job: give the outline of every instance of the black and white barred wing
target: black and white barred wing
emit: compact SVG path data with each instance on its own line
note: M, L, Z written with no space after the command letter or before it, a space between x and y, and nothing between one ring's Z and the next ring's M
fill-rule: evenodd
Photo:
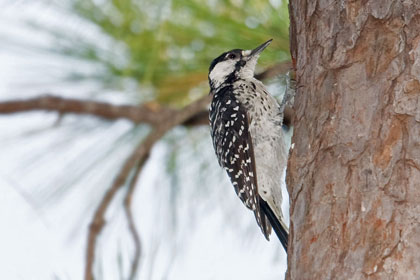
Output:
M261 211L258 190L254 155L252 141L249 131L249 121L248 116L245 110L242 106L231 94L226 92L222 93L216 93L213 99L210 110L210 114L211 134L215 151L220 165L225 169L234 187L235 191L247 208L253 210L258 224L267 239L271 231L271 227L263 212Z

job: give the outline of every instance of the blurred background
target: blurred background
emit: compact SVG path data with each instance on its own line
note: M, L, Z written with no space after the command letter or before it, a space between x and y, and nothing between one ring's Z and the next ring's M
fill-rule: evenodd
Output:
M221 53L234 48L251 49L271 38L275 39L261 56L257 73L289 59L287 2L280 0L59 0L0 0L0 102L49 94L58 96L120 104L154 103L175 108L181 108L208 93L207 74L209 63ZM125 160L151 129L145 125L136 125L126 120L109 121L95 117L38 111L0 116L0 279L83 279L88 227L94 212ZM165 135L155 146L139 178L132 204L134 219L139 231L142 247L139 270L135 279L283 279L286 268L286 256L275 234L268 243L257 226L253 214L243 206L216 160L209 135L209 126L177 127ZM97 244L94 270L97 279L128 279L134 250L122 204L127 188L121 188L106 214L107 222ZM265 81L273 94L280 98L284 89L284 76L275 75ZM283 203L287 211L288 200Z

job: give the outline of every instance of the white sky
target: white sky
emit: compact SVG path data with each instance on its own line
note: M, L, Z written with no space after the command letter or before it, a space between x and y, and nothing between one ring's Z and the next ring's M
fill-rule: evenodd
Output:
M117 139L132 129L132 125L124 120L109 124L93 118L76 116L65 117L56 127L57 115L50 113L31 113L0 117L0 279L82 279L85 243L88 223L94 208L138 137L124 142L121 146L109 151L110 156L102 158L98 155L105 150L112 148ZM182 165L179 175L181 181L176 214L172 214L168 204L171 186L170 178L160 176L165 165L167 146L161 143L154 151L143 173L133 202L135 217L142 239L143 251L139 279L282 279L286 268L284 251L273 233L271 242L266 241L257 226L251 211L247 211L235 194L226 177L218 166L205 131L201 130L197 133L204 137L199 149L200 154L180 148ZM58 57L35 52L13 45L12 41L44 45L51 44L51 39L21 25L24 19L61 21L61 16L53 9L39 3L31 4L27 1L0 1L0 80L0 100L32 96L46 92L56 92L62 95L85 98L90 90L90 85L76 85L71 88L64 88L58 83L54 83L55 69L64 72L75 65L68 65L68 61ZM123 193L119 193L107 215L109 222L100 239L98 253L102 270L102 279L119 279L118 258L123 258L122 267L126 276L132 249L121 205ZM195 175L202 170L192 161L202 157L210 160L207 177L212 177L211 188L200 192ZM105 99L120 103L128 102L122 94L117 97L107 95ZM174 229L167 224L172 224L172 218L176 218L178 226ZM67 180L80 179L71 183L71 188L66 189ZM56 190L63 191L63 196L50 194Z

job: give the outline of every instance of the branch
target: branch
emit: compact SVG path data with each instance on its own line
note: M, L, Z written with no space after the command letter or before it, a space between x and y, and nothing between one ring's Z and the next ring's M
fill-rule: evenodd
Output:
M163 137L168 130L178 125L197 125L208 124L208 114L206 108L210 101L210 97L206 96L192 103L181 110L177 110L151 103L136 106L128 105L115 105L107 103L88 100L80 100L47 95L25 100L16 100L0 102L0 114L7 114L39 110L54 111L63 114L67 113L91 115L111 120L118 119L126 119L138 124L142 123L151 125L153 129L126 160L118 175L98 205L89 228L86 252L85 280L93 280L93 266L97 239L105 224L105 214L114 196L122 187L126 181L128 176L138 163L140 169L135 173L138 173L145 162L153 145ZM129 223L130 230L136 246L136 251L131 270L131 277L136 274L138 261L140 256L140 240L132 219L130 208L132 191L134 191L134 186L130 186L125 201L126 212ZM266 79L285 72L291 68L291 63L287 62L276 65L257 75L257 79Z
M145 161L153 144L159 140L163 135L167 131L160 129L151 132L138 146L132 154L126 161L123 166L118 175L115 179L110 189L106 193L96 210L92 221L89 228L86 259L85 280L93 280L93 264L95 256L96 241L105 224L104 216L112 200L118 191L124 184L130 172L138 162Z
M124 201L124 207L128 223L129 228L134 244L135 251L134 256L131 267L130 275L129 279L134 280L136 275L140 258L141 252L141 243L138 231L135 224L132 213L131 208L131 203L133 195L140 172L147 158L139 163L134 172L135 172L133 178L130 183L129 188L126 194Z
M153 103L148 103L140 105L115 105L103 102L88 100L81 100L47 95L38 97L24 100L16 100L0 102L0 114L9 114L21 112L25 112L39 110L54 111L62 114L69 113L85 115L91 115L110 120L121 119L127 119L137 124L144 123L144 124L157 125L169 116L171 116L176 110ZM258 79L262 80L271 78L286 72L291 69L292 65L290 61L286 61L270 67L263 72L254 76ZM192 116L183 123L189 126L204 125L208 124L208 112L204 110Z
M107 103L87 100L79 100L47 95L31 99L0 102L0 114L8 114L40 110L54 111L62 114L71 113L85 115L91 115L110 120L119 119L126 119L138 124L143 123L145 124L156 125L161 122L170 115L174 114L177 110L155 104L149 103L138 106L128 105L115 105ZM192 126L208 125L208 111L204 109L184 121L181 125ZM259 74L264 77L271 77L274 73L272 69ZM285 115L285 124L289 126L291 118L291 113Z
M96 210L89 228L86 257L85 280L93 280L93 265L95 257L95 251L97 239L105 224L104 216L112 200L118 191L124 184L130 172L134 168L136 164L142 165L146 160L153 145L165 135L167 131L176 126L183 123L190 118L204 109L209 102L210 98L209 96L205 96L171 115L167 115L149 134L138 146L128 158L110 188L106 193Z
M186 126L194 126L205 125L209 125L209 113L207 109L203 110L204 111L199 112L190 118L186 120L183 124Z
M86 253L86 257L85 280L93 280L93 265L95 257L95 251L97 239L105 224L104 216L111 202L115 195L125 183L128 176L138 163L140 169L135 173L138 173L146 160L154 144L163 137L168 130L178 125L201 125L208 124L208 113L206 109L210 101L210 96L205 96L187 106L181 110L176 110L153 103L149 103L136 106L128 105L115 105L107 103L88 100L80 100L46 95L44 96L23 100L16 100L0 102L0 114L8 114L38 110L54 111L62 114L69 113L87 115L91 115L111 120L116 119L126 119L138 124L142 123L151 125L153 129L149 135L144 139L127 159L113 183L100 202L95 212L89 228ZM140 255L140 240L132 218L130 207L132 193L135 187L130 185L125 201L126 213L131 233L135 243L136 251L131 270L131 277L135 276ZM272 67L262 73L255 76L259 79L266 79L284 72L290 68L288 63L283 63Z
M25 112L37 110L55 111L63 114L68 113L92 115L106 119L111 120L123 118L134 122L135 123L144 123L154 125L156 125L165 117L172 114L175 110L150 103L138 106L128 105L115 105L107 103L88 100L80 100L47 95L43 96L24 100L15 100L3 102L0 102L0 114L8 114L20 112Z

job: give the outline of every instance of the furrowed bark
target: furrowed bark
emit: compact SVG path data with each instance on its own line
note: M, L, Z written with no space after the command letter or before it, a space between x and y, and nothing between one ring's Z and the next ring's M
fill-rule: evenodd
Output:
M290 0L292 58L296 63L297 93L295 99L293 148L289 160L287 182L291 200L290 214L291 218L287 279L420 279L420 72L420 3L415 1L397 1L385 0L351 1Z

